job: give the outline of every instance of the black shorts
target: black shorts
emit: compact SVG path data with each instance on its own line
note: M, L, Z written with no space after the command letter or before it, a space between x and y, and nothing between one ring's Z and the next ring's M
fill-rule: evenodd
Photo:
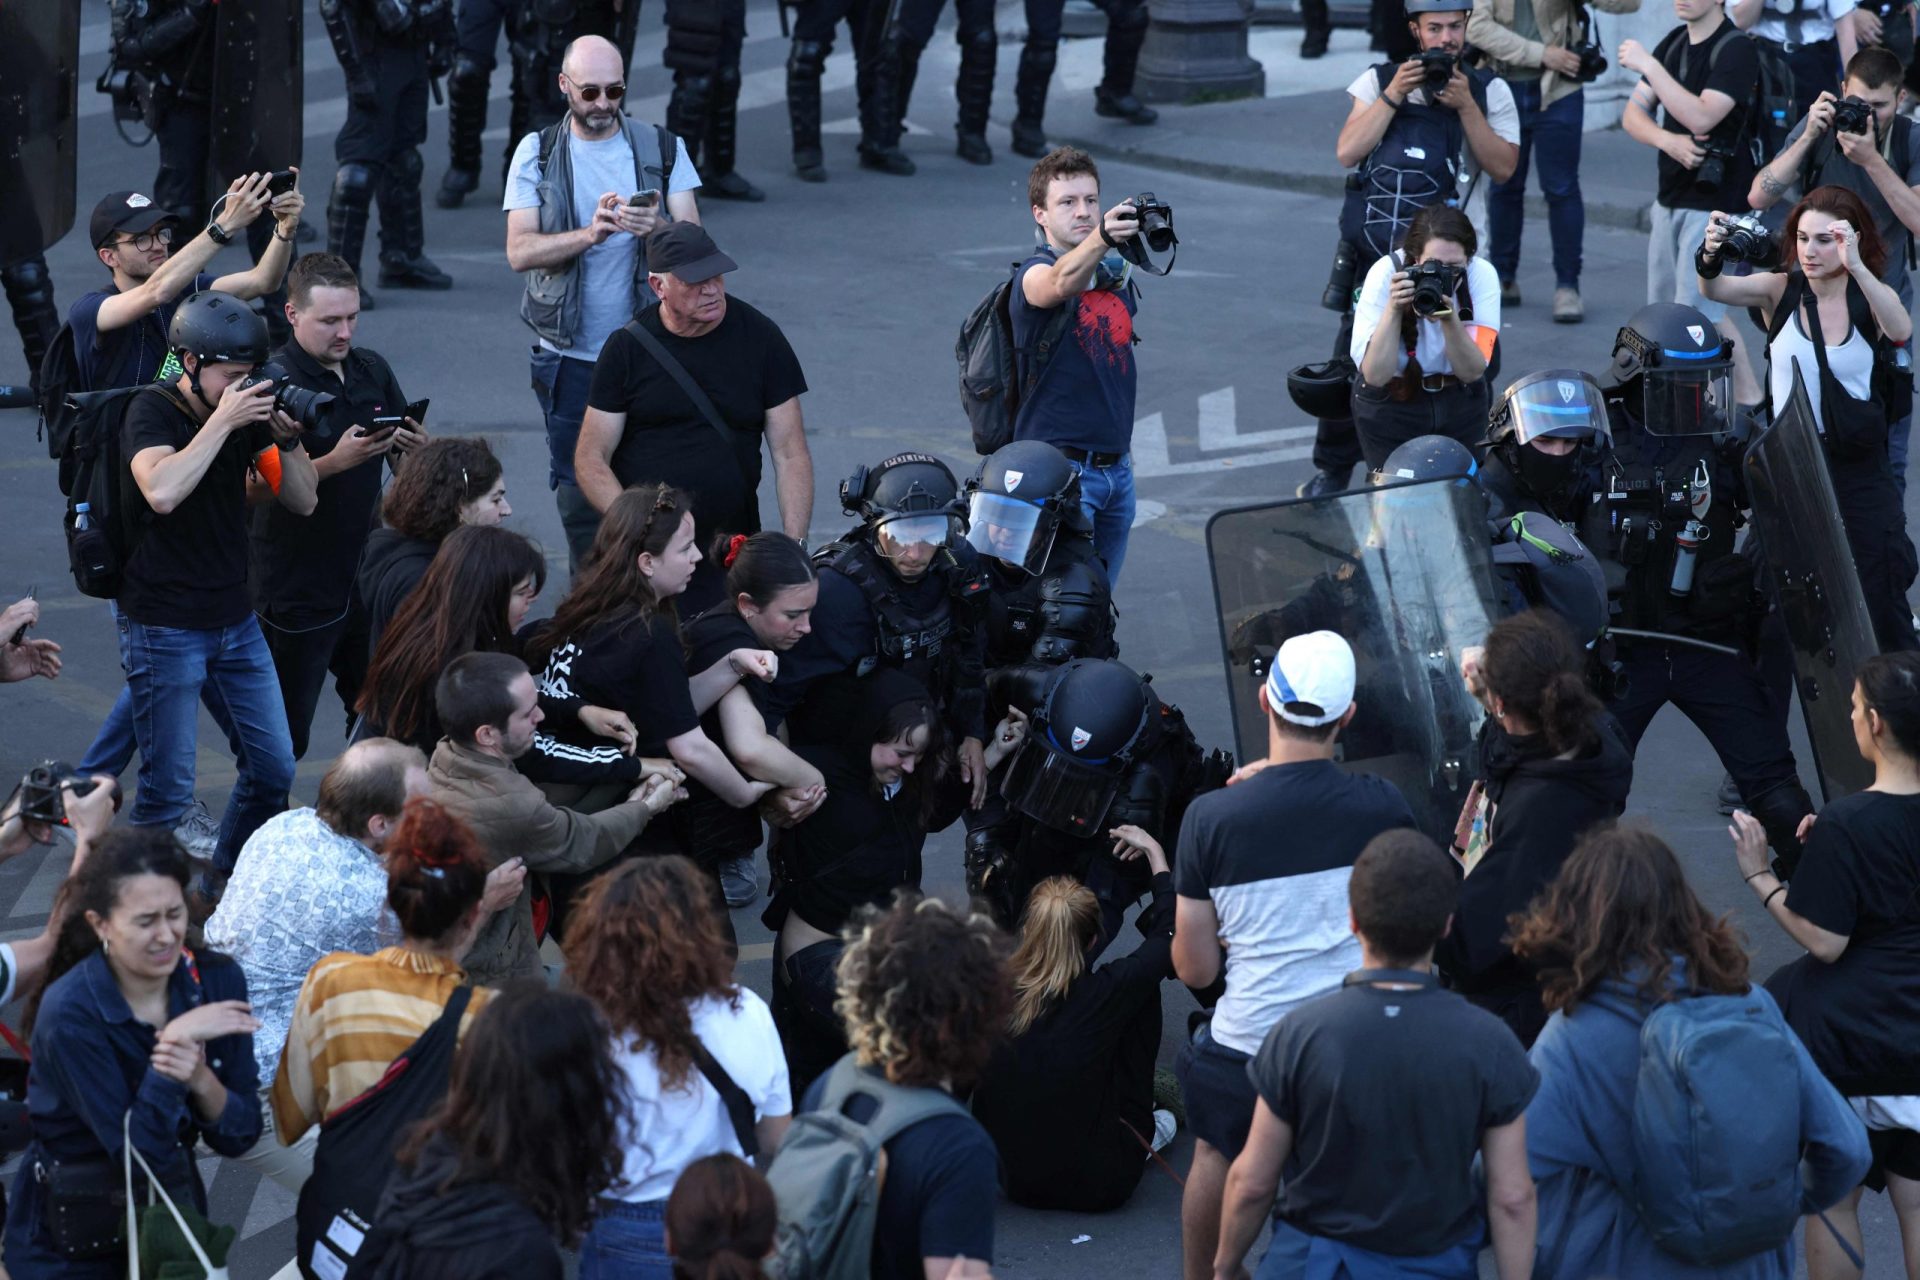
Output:
M1908 1180L1920 1181L1920 1133L1904 1129L1872 1129L1868 1132L1872 1162L1862 1184L1876 1192L1884 1192L1888 1173Z
M1175 1071L1182 1091L1190 1127L1197 1138L1208 1143L1230 1160L1238 1156L1247 1139L1258 1098L1247 1069L1252 1056L1215 1042L1210 1023L1202 1023L1176 1057Z

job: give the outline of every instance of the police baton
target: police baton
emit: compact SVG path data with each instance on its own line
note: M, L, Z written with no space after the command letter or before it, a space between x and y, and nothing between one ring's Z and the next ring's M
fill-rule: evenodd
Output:
M1742 657L1741 651L1734 647L1689 637L1660 632L1610 626L1606 631L1609 635L1692 647L1729 656Z

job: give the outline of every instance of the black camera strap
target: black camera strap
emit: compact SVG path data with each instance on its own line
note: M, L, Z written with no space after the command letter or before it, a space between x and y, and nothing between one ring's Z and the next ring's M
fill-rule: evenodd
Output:
M740 468L734 442L734 433L726 424L709 396L680 362L671 355L657 337L636 319L627 323L624 327L691 400L695 408L721 439L724 455L730 460L743 485L747 480Z

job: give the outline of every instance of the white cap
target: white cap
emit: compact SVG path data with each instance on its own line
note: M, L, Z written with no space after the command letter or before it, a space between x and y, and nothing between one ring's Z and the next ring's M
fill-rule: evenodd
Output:
M1332 631L1322 630L1295 636L1285 641L1273 659L1265 687L1270 711L1291 723L1306 727L1322 726L1338 720L1352 704L1356 678L1354 655L1346 640Z

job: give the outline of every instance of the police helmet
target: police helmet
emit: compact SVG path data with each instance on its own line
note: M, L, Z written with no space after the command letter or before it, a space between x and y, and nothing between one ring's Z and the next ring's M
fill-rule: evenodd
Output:
M1404 8L1410 18L1422 13L1437 12L1462 12L1471 10L1472 5L1461 0L1406 0Z
M1379 473L1382 482L1393 482L1444 479L1449 478L1468 480L1477 475L1478 463L1471 451L1452 437L1437 434L1418 437L1397 446L1386 460Z
M1056 534L1063 520L1074 526L1080 522L1080 479L1078 471L1057 448L1040 440L1012 441L983 460L976 476L966 485L968 540L979 553L1036 574L1044 568Z
M1733 345L1700 310L1679 303L1656 303L1641 307L1617 333L1609 375L1614 386L1625 390L1625 405L1649 434L1660 436L1715 435L1733 427L1732 374Z
M1349 356L1341 355L1322 363L1301 365L1289 371L1287 382L1289 393L1297 407L1312 417L1326 419L1343 419L1351 416L1351 386L1358 368Z
M1603 565L1577 536L1561 522L1536 512L1520 512L1502 529L1493 549L1494 564L1519 567L1527 577L1522 591L1530 605L1552 611L1562 619L1580 644L1589 645L1605 633L1608 621L1608 591Z
M896 544L948 545L955 533L958 522L958 482L944 461L926 453L908 452L894 455L873 468L860 467L840 484L840 496L844 512L860 518L870 531L885 530Z
M204 291L194 294L177 307L169 329L168 342L172 351L195 356L201 367L217 363L239 363L254 367L266 362L270 350L266 321L240 300L224 292Z
M1007 769L1001 792L1013 807L1039 823L1078 837L1103 835L1105 819L1129 768L1147 749L1157 698L1141 675L1115 660L1076 659L1052 671L1032 712L1029 732Z
M1534 372L1517 380L1505 390L1489 415L1487 442L1490 446L1524 445L1541 438L1571 439L1588 446L1609 446L1612 436L1603 392L1595 379L1580 370L1559 369Z

